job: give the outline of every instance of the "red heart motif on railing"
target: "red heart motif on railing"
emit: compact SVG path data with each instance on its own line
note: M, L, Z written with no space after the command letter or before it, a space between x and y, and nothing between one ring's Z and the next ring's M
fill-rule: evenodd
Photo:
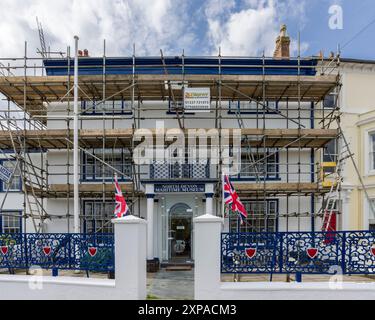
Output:
M3 256L5 256L8 252L8 246L2 246L0 249Z
M371 252L374 257L375 257L375 245L371 248Z
M90 247L88 250L88 252L92 258L93 257L97 254L97 248L93 247Z
M249 249L245 249L246 256L250 259L254 258L257 252L257 249L255 248L247 248Z
M46 254L44 255L48 257L51 253L52 252L52 248L50 246L47 246L43 247L43 253Z
M318 249L316 248L308 248L306 251L308 256L310 256L308 257L312 259L316 258L317 254L318 256Z

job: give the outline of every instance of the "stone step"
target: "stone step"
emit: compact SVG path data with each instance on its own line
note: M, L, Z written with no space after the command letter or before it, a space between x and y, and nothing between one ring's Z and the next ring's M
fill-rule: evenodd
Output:
M192 266L190 265L182 265L178 266L169 266L164 269L168 272L175 271L190 271L192 270Z

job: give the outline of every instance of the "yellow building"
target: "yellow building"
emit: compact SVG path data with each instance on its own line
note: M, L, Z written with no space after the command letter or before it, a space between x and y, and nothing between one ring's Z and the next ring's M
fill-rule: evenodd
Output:
M342 214L339 220L339 227L343 230L362 230L375 229L375 214L369 201L372 201L375 208L375 61L371 61L348 59L342 59L340 65L340 69L342 85L340 92L331 94L331 99L326 99L325 104L325 112L334 105L335 98L338 97L342 112L341 121L341 128L348 143L350 150L353 154L354 164L350 158L346 159L342 174L343 178L341 197L341 210ZM343 139L341 138L336 149L338 154L343 150L345 145Z

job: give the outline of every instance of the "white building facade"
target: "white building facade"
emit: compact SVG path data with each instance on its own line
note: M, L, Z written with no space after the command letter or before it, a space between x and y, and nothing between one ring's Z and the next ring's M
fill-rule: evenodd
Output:
M132 214L148 220L147 241L147 258L174 263L192 263L195 246L193 219L206 213L225 217L225 232L246 232L311 231L320 230L322 225L322 202L331 189L321 184L321 164L325 148L337 138L338 131L322 122L322 100L341 83L337 75L323 73L316 58L291 59L282 44L287 35L281 35L282 50L273 58L173 57L79 58L79 162L74 164L73 149L73 114L72 74L73 58L43 60L47 76L29 77L30 92L40 98L40 114L31 108L31 103L24 109L32 118L41 123L42 129L31 128L20 132L19 155L15 154L7 134L17 135L17 130L4 131L2 139L3 158L16 162L21 156L23 165L18 167L14 184L8 191L4 182L1 195L4 200L1 231L24 232L73 233L74 216L79 215L79 228L81 233L111 233L114 207L114 176L117 175ZM151 129L153 143L158 143L156 135L163 127L165 140L162 147L167 149L179 136L167 131L177 129L185 135L189 129L217 130L219 140L212 139L207 142L209 148L219 148L219 162L214 164L213 158L201 159L192 158L186 146L181 154L177 149L169 148L169 161L153 158L150 164L136 164L133 150L148 137L140 133L141 141L133 138L143 129ZM247 210L248 217L242 225L236 214L223 205L222 188L223 162L227 157L240 163L240 170L229 177ZM183 97L186 89L206 89L210 96L209 106L203 110L187 108ZM79 212L74 212L74 165L79 169ZM240 128L239 149L235 143L234 132ZM9 97L13 94L11 87L5 87L1 91ZM224 143L222 139L227 128L230 136L229 143Z

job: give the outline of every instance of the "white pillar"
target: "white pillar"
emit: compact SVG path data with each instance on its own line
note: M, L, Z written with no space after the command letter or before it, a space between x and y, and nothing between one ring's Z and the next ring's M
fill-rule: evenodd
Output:
M147 260L153 260L154 258L153 234L154 222L153 217L154 219L154 194L147 194L147 245Z
M216 296L220 286L221 278L220 259L221 235L223 219L212 215L207 214L194 219L194 242L195 244L194 259L195 266L194 271L195 277L194 286L195 300L209 300Z
M351 214L350 209L350 201L352 189L348 189L343 192L342 211L342 230L344 231L348 231L351 229L350 226L350 218Z
M145 300L147 295L146 286L146 280L147 276L146 267L146 221L134 216L125 216L127 217L111 220L114 225L115 243L115 278L116 288L120 290L125 289L127 294L125 298L133 300Z
M73 144L73 174L74 196L74 229L74 233L80 233L80 226L79 217L80 213L79 196L79 155L78 126L78 116L79 112L78 107L78 43L79 37L75 36L75 49L74 72L74 101L73 124L74 135Z
M213 193L206 193L206 214L213 215Z

